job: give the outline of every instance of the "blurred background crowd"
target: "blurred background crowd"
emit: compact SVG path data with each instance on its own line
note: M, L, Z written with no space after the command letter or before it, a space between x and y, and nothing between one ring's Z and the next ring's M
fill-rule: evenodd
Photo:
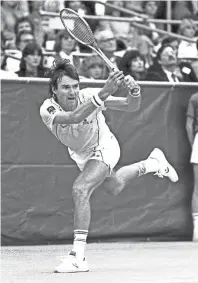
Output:
M108 77L109 70L99 56L86 47L75 41L61 24L58 14L63 8L70 8L76 11L81 15L100 16L99 20L89 17L87 20L90 25L99 46L109 59L125 74L129 74L139 81L169 81L198 82L198 1L171 1L171 19L179 22L169 25L156 20L167 19L168 1L102 1L110 5L106 6L93 1L64 1L60 0L30 1L24 0L22 1L1 1L1 77L46 77L47 69L52 66L54 59L59 60L66 58L70 59L77 69L81 78L102 80ZM110 7L112 5L138 13L134 16L116 10ZM183 36L188 39L174 37L168 34L160 33L159 29ZM137 27L132 24L134 22L140 23L145 26L153 29L151 30ZM115 17L119 20L114 21L105 19L104 16ZM117 18L132 18L133 22L120 20ZM57 12L57 18L52 14Z

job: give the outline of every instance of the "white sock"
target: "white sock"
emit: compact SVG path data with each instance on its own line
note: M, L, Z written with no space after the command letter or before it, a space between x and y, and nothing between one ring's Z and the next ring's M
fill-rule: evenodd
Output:
M74 239L72 251L75 251L76 253L76 258L79 260L83 260L85 255L85 252L86 242L88 234L88 230L74 230Z
M145 174L149 173L156 172L159 170L159 161L156 159L152 158L148 158L148 159L141 161L138 163L139 171L139 176L145 175Z

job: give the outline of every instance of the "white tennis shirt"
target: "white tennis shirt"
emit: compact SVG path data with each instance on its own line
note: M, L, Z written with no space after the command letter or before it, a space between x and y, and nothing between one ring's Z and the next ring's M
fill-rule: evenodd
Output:
M54 124L53 121L57 114L64 110L60 106L53 98L49 98L44 101L40 108L40 114L43 121L47 127L56 137L59 140L72 151L76 152L89 151L95 147L99 145L107 138L112 135L110 130L105 121L105 117L102 113L103 108L98 108L88 116L85 120L78 124ZM78 105L90 99L94 94L99 92L101 89L91 88L87 88L79 91Z

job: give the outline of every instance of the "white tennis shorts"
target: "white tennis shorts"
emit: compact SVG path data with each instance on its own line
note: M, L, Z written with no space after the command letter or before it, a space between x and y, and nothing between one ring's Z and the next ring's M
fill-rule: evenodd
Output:
M104 140L100 141L99 146L96 146L93 150L85 152L79 153L69 151L70 155L70 157L74 160L81 171L82 171L84 167L88 160L93 159L99 160L103 162L109 167L110 172L111 174L112 169L115 167L118 162L120 158L120 147L118 142L114 135L113 134L109 136L102 139Z
M190 162L196 164L198 164L198 133L196 133L193 144L192 149L191 158Z

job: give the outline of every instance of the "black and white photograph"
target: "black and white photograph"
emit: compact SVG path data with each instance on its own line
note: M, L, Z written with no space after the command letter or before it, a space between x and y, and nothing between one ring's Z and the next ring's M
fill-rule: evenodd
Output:
M91 1L64 0L1 1L1 207L1 283L194 283L198 283L198 0L172 1L95 0Z

